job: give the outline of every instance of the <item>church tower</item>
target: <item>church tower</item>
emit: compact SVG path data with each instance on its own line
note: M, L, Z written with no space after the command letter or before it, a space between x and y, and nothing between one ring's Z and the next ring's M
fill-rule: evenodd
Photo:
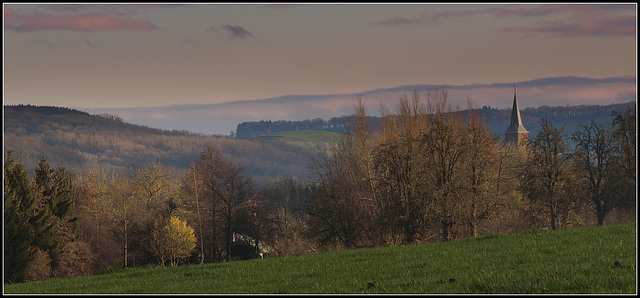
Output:
M505 143L513 143L517 145L525 144L528 139L528 132L523 125L516 97L516 93L515 82L514 85L514 96L512 112L511 116L511 120L509 128L505 131Z

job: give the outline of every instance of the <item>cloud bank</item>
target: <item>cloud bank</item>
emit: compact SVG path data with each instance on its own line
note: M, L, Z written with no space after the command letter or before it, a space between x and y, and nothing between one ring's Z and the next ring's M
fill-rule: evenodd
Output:
M375 22L374 25L389 26L406 26L419 25L428 26L439 25L457 18L468 17L482 14L497 18L509 18L518 17L522 18L546 16L554 17L554 20L538 22L532 25L514 26L506 26L499 28L497 32L508 33L518 33L523 37L532 37L541 35L546 38L560 38L584 36L636 36L636 6L632 4L582 5L568 5L551 5L531 6L513 5L475 10L454 10L436 13L424 13L417 17L409 18L394 16L386 20Z
M42 13L19 14L10 8L5 6L4 9L4 25L6 29L20 33L47 30L65 30L87 32L92 32L108 30L117 31L141 31L158 29L157 27L149 22L144 20L132 20L120 17L111 16L107 14L92 12L87 12L64 14L59 15Z
M504 83L465 85L412 85L381 89L349 94L309 95L291 95L259 100L237 101L218 104L181 104L157 107L76 109L87 111L92 114L101 113L117 114L127 122L170 130L185 130L207 134L228 134L236 128L239 123L248 121L271 120L299 120L319 118L326 119L352 114L356 97L361 97L369 115L379 115L379 108L382 103L391 111L395 111L399 98L404 95L410 96L415 89L422 95L427 91L445 88L448 92L448 102L461 108L466 108L466 98L470 97L475 107L490 106L496 108L510 108L513 100L513 82ZM597 79L574 77L555 77L516 83L518 100L521 109L529 107L592 104L606 105L616 103L624 103L637 100L636 77L618 77Z

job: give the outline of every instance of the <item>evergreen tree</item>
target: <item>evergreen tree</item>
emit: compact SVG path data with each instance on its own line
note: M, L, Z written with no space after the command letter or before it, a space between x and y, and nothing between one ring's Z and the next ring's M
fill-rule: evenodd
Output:
M43 156L40 161L34 173L34 186L35 194L42 207L48 210L51 216L49 225L50 224L52 228L50 237L41 238L40 245L44 251L48 252L51 263L52 273L54 276L60 262L60 258L66 245L70 242L77 240L76 225L77 218L70 217L74 190L73 179L71 173L65 170L64 167L59 167L54 170L50 168L45 156Z
M35 193L28 174L23 165L18 161L14 159L12 151L8 151L4 166L4 283L24 282L27 269L35 257L38 247L46 248L45 244L52 239L50 219L51 215L50 210L39 205L38 198Z

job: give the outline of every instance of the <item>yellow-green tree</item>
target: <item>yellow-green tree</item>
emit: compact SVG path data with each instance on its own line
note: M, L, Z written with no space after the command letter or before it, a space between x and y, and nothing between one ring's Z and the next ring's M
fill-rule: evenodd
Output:
M171 266L176 266L180 261L189 257L196 246L196 239L193 228L187 225L187 222L182 220L175 216L171 216L164 228L154 237L156 241L156 247L154 254L159 258L162 266L168 260Z

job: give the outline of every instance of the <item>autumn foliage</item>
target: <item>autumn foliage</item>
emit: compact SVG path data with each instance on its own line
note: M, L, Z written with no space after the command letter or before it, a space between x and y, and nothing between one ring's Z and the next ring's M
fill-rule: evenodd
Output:
M93 274L111 267L134 267L154 264L171 266L306 254L324 250L439 242L499 233L508 234L533 229L562 229L624 222L635 219L636 196L635 141L635 109L617 114L612 125L586 124L570 136L546 119L540 122L541 130L522 146L505 145L499 136L495 136L469 99L465 110L449 104L446 89L400 97L396 107L379 106L381 119L372 123L361 100L356 100L348 131L329 151L312 154L289 150L290 157L312 156L308 161L311 175L270 177L263 172L256 177L256 167L278 167L282 156L270 161L271 147L233 147L251 142L242 139L232 145L220 139L177 133L178 138L168 138L158 135L154 147L166 147L136 166L121 164L115 167L100 168L101 151L108 152L105 158L117 162L115 152L127 146L138 154L124 136L97 130L89 139L77 138L79 131L70 131L64 142L78 142L77 146L95 151L83 157L96 167L71 172L62 166L52 169L44 155L31 173L11 149L6 151L4 167L4 283ZM172 150L190 144L192 154L189 160L173 160L177 164L189 164L181 169L156 162ZM243 158L261 152L261 157ZM239 151L230 159L228 151ZM118 142L107 146L108 138ZM192 137L197 141L179 143Z

